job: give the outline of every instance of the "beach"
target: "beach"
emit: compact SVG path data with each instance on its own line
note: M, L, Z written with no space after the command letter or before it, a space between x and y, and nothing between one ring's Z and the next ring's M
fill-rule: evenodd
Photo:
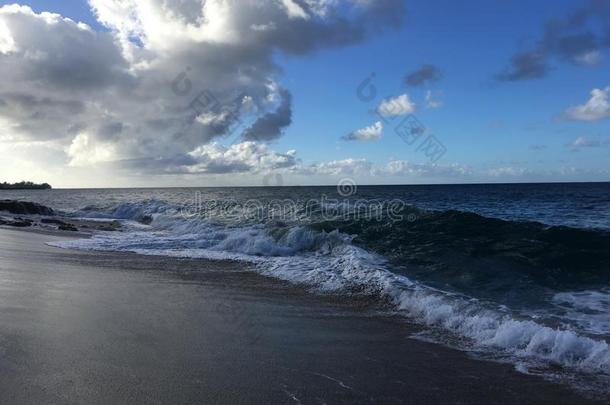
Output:
M0 5L0 405L95 404L322 404L610 404L610 88L607 75L610 52L610 0L472 2L405 0L24 0Z
M243 263L170 258L130 254L62 250L44 244L65 237L0 228L0 402L15 404L100 404L145 403L149 404L360 403L580 403L595 403L567 387L517 372L513 365L475 359L463 352L412 338L421 328L402 317L385 314L382 307L362 299L312 294L299 287L249 272Z

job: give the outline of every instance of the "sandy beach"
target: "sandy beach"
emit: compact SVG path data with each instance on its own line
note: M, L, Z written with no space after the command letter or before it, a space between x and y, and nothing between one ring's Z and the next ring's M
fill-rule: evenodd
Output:
M381 315L379 309L366 303L313 295L299 288L245 271L242 264L173 259L129 254L74 252L44 245L63 236L0 229L0 402L15 404L182 404L193 403L216 404L292 403L313 404L360 403L555 403L588 403L586 399L566 387L516 372L512 366L474 359L461 352L408 337L419 329L401 318Z

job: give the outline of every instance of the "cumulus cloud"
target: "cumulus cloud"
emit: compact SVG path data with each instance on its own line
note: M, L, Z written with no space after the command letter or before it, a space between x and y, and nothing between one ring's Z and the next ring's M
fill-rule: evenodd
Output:
M575 150L583 148L596 148L609 145L610 142L606 141L605 142L599 139L588 139L584 137L580 136L571 141L566 146Z
M301 162L297 157L295 150L290 150L284 153L279 153L272 150L265 144L247 141L227 146L214 142L202 145L187 153L153 158L139 159L123 159L119 161L121 169L152 174L226 174L243 173L256 174L275 170L296 168Z
M551 64L553 60L579 65L591 66L599 64L602 59L602 51L610 47L610 6L607 2L599 1L590 1L587 6L581 8L564 18L556 18L547 22L542 37L530 49L522 50L511 56L508 67L495 78L501 81L515 81L536 79L544 77L552 70Z
M407 94L403 94L393 98L385 99L382 101L377 109L377 113L384 117L392 117L404 115L413 113L415 111L416 107L415 103L411 100Z
M566 110L565 115L569 119L581 121L596 121L605 118L610 117L610 105L608 98L610 91L610 86L603 89L594 89L591 91L589 100L584 104L571 107Z
M70 159L69 166L88 166L104 162L112 161L117 158L117 151L112 143L104 142L90 136L86 133L81 133L75 136L70 145L66 148L66 152Z
M360 42L384 29L398 27L405 14L402 0L370 1L286 0L282 1L230 0L89 0L96 18L106 29L100 31L53 13L36 13L26 6L11 5L0 7L0 119L2 138L28 142L55 142L64 155L65 163L84 165L115 161L120 165L153 172L194 171L222 171L202 161L215 153L201 154L206 146L213 145L226 135L238 132L245 142L277 140L292 120L292 96L280 83L281 70L274 60L275 53L302 55L326 48L339 47ZM235 170L239 164L230 161L226 170ZM256 168L249 160L243 167Z
M524 167L506 166L494 168L487 170L486 175L493 178L500 178L521 177L534 174L530 169Z
M184 170L189 173L212 173L216 174L227 173L250 172L258 172L291 167L295 166L297 162L296 157L296 153L293 149L284 154L277 153L268 149L266 145L248 141L226 147L214 142L214 143L203 145L188 154L193 159L192 164L185 166Z
M459 177L472 174L472 171L470 167L463 165L456 164L450 165L440 165L428 163L423 164L411 162L404 160L396 159L392 159L384 166L375 169L375 174L382 176L397 176L420 177L441 177L446 178L455 177Z
M280 0L285 9L289 18L295 18L308 19L309 15L302 7L293 0Z
M442 74L439 68L431 64L424 64L418 69L412 72L408 73L405 77L405 83L410 86L420 86L427 83L432 83L437 81L442 78Z
M128 65L117 47L111 34L94 32L87 26L51 13L36 14L28 6L8 5L0 8L0 43L4 43L4 51L0 55L0 73L3 78L0 88L0 115L5 123L3 130L22 140L56 140L67 144L75 134L75 129L83 129L85 121L93 128L105 125L107 117L100 111L101 105L95 102L99 92L118 94L129 90L133 84L133 78L128 72ZM10 48L5 43L13 44Z
M375 163L365 159L344 159L304 166L299 164L285 171L287 173L316 178L315 176L333 177L337 179L344 177L351 177L357 182L364 182L368 181L393 183L400 182L411 182L415 183L430 182L460 182L476 180L481 181L497 182L532 179L544 181L560 178L579 178L579 176L585 176L589 178L602 179L607 178L608 170L582 170L571 167L562 167L544 170L537 170L522 166L498 164L494 167L472 167L468 165L456 163L450 164L422 163L400 159L391 159L386 162Z
M384 164L375 164L366 159L351 159L337 160L305 166L297 166L292 171L293 173L311 175L321 175L338 177L343 176L352 176L362 178L409 178L413 179L424 178L442 178L446 179L465 176L473 173L472 169L468 166L456 164L450 165L440 165L429 163L418 163L397 159L392 159Z
M348 141L374 141L378 140L382 137L383 131L383 125L379 120L373 124L369 126L362 128L350 133L342 138L343 140Z
M318 163L295 168L294 173L308 175L342 176L365 175L371 175L373 164L366 159L358 159L348 158L348 159L328 161L329 162Z

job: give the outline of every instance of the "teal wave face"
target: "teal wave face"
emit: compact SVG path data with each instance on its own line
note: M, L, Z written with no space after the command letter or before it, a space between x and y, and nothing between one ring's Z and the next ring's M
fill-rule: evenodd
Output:
M314 226L325 231L336 229L344 233L357 235L353 242L386 256L395 266L395 270L419 278L443 288L451 288L457 291L522 306L544 299L539 296L549 290L568 291L578 289L588 289L610 284L610 232L603 230L581 229L559 226L550 226L535 222L509 221L484 217L477 214L451 210L440 212L419 212L416 220L393 220L381 221L351 220L320 222Z

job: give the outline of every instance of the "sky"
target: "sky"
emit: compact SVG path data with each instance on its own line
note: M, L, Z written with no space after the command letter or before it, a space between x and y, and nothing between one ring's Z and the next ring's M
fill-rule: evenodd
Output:
M29 1L19 4L0 0L0 181L32 180L60 187L118 187L336 184L346 179L359 184L393 184L570 181L610 181L610 83L608 59L610 44L610 3L602 1L524 1L280 0L147 0Z

